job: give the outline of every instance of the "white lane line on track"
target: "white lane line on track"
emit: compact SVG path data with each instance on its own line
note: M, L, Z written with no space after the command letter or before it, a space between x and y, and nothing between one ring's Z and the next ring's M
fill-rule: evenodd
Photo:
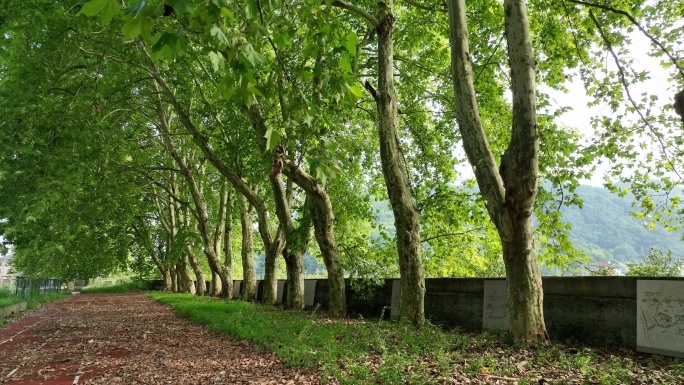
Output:
M6 343L11 341L18 336L23 333L29 330L34 327L40 323L45 321L45 319L43 319L39 321L30 326L27 327L14 335L8 339L4 340L5 341L0 342L0 346Z
M5 379L9 379L10 378L16 373L19 368L18 366L17 368L16 368L9 373L5 378Z
M73 382L72 381L72 385L74 385L78 384L80 377L80 375L76 375L76 376Z

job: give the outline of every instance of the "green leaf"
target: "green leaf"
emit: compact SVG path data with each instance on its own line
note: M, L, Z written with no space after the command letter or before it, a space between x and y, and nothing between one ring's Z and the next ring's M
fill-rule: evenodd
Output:
M96 15L100 13L107 5L108 0L91 0L83 5L81 9L77 14L78 15L82 14L91 17Z
M121 8L116 0L92 0L83 5L83 6L77 15L83 14L87 16L94 16L100 14L101 20L104 25L110 23L114 16L121 13Z
M288 46L292 45L292 41L287 35L283 34L274 34L272 38L274 43L278 49L282 49Z
M267 140L267 142L266 146L268 151L273 151L273 149L277 146L280 141L281 137L281 133L280 132L273 129L273 127L269 127L269 128L264 136Z
M340 60L340 64L342 68L345 72L349 74L353 73L352 64L351 66L351 61L348 55L343 55Z
M101 20L103 24L109 24L114 17L121 14L122 10L116 0L109 0L106 6L101 14Z
M259 53L255 51L252 45L248 43L240 45L239 50L251 65L255 67L259 64L265 61L265 59Z
M143 17L133 17L126 21L126 22L122 27L124 38L130 40L134 39L142 34L143 30L143 25L144 21Z
M214 51L210 51L209 54L209 58L215 71L219 71L223 68L225 64L225 60L223 56L219 53Z
M210 31L210 35L216 37L217 39L220 43L222 47L228 46L229 42L225 34L221 28L217 25L215 24L211 27Z
M168 32L163 32L159 38L156 42L152 47L152 51L155 57L163 57L168 59L172 58L175 54L183 52L183 47L181 43L180 39L176 34Z
M355 85L351 86L347 89L348 93L352 98L355 101L359 99L363 96L363 89L358 86Z
M352 32L349 32L345 37L343 43L344 46L347 50L353 57L356 56L357 50L358 38L356 34Z
M194 10L191 4L184 0L166 0L165 3L173 7L176 12L180 13L193 14Z
M305 116L302 118L302 122L307 125L311 126L313 119L313 118L310 114L306 113L305 112Z
M247 0L244 5L245 9L245 13L247 18L249 19L253 19L257 18L259 11L258 5L256 1L252 0Z
M259 96L260 97L264 97L264 96L254 85L250 83L247 87L248 91L253 95Z
M322 164L319 164L319 166L315 168L315 177L319 182L320 180L321 185L325 186L326 182L327 182L328 176Z

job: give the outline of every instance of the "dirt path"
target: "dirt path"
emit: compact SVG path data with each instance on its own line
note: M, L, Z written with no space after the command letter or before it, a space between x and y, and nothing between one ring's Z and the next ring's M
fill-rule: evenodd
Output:
M9 384L224 384L306 384L317 383L312 375L305 375L283 366L274 355L260 352L247 344L239 343L228 336L216 334L175 315L169 307L157 303L142 293L122 294L80 294L63 301L50 304L10 322L0 332L0 383Z

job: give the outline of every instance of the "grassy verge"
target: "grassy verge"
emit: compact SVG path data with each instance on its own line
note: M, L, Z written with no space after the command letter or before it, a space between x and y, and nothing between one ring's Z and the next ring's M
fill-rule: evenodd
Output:
M20 297L16 297L13 292L6 288L0 288L0 309L10 306L17 303L24 302L24 300Z
M406 324L382 321L346 320L331 320L312 312L306 313L277 310L271 307L237 301L229 302L180 294L154 293L148 294L158 301L169 305L180 315L220 333L226 333L277 354L286 365L303 367L313 371L320 371L324 381L333 381L343 384L374 383L382 384L399 383L423 384L440 383L493 383L515 381L519 384L538 384L541 378L552 384L587 383L616 384L631 383L683 384L684 380L684 361L636 354L625 351L613 351L562 345L523 347L511 345L503 335L495 333L469 334L443 330L429 325L419 331Z
M40 295L35 295L24 297L15 297L13 293L7 289L0 289L0 309L10 306L17 303L26 302L27 304L27 310L34 309L45 303L66 298L70 296L70 294L64 294L52 293ZM0 318L0 326L4 325L6 321L4 318Z
M142 290L147 289L141 282L125 282L121 283L107 286L100 286L86 287L81 290L81 293L120 293L138 290Z

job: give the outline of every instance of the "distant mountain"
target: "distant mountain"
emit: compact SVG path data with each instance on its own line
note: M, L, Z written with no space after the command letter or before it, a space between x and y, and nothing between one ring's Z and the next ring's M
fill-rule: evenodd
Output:
M629 214L632 200L630 196L620 197L601 187L583 185L577 188L577 193L584 202L582 208L575 206L565 207L561 209L564 221L572 225L570 237L575 247L590 256L593 262L606 261L611 261L623 264L627 262L639 262L648 254L649 248L654 247L664 251L671 250L675 256L684 256L684 243L681 239L683 231L669 232L661 227L651 231L645 227L643 221ZM372 206L377 211L376 218L377 222L383 225L390 235L394 235L394 221L392 212L387 201L375 201Z
M648 253L649 248L655 247L664 251L671 250L675 256L684 256L684 243L681 239L682 231L669 232L661 227L651 230L645 227L643 221L629 214L631 207L631 197L619 197L604 188L588 186L580 186L576 193L584 200L583 208L574 206L561 208L564 220L572 225L570 236L576 247L590 255L594 261L605 260L620 262L637 262Z

